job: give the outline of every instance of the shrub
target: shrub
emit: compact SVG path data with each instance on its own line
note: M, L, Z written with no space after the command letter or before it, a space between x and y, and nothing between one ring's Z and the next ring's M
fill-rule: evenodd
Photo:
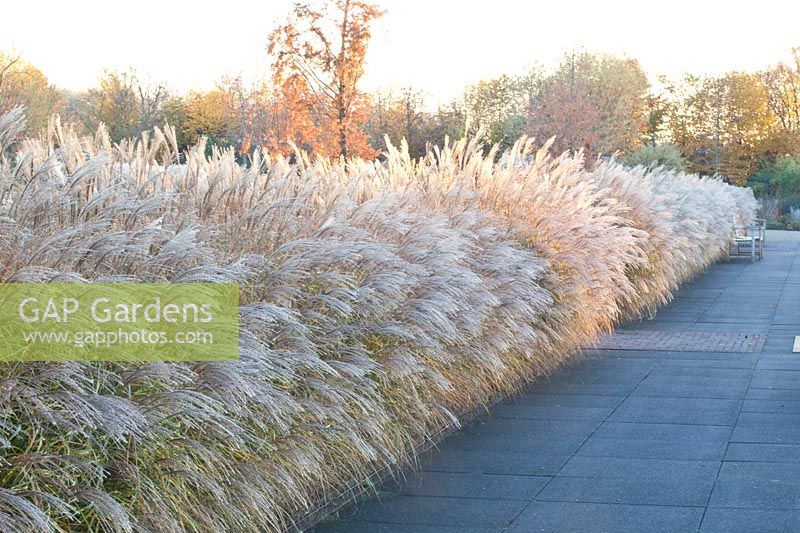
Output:
M641 166L647 168L662 167L666 169L681 172L686 171L686 163L678 146L671 144L645 144L627 153L623 154L620 160L625 165L631 167Z

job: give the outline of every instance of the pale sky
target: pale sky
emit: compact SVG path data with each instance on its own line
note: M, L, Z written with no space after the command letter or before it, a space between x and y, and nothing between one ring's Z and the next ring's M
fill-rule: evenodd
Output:
M637 58L648 73L675 76L684 72L719 73L729 70L754 70L786 58L791 47L800 45L800 3L774 0L747 1L748 8L736 8L732 2L696 0L649 2L629 0L597 1L562 0L557 2L497 0L475 2L452 0L377 0L389 12L375 27L362 90L412 85L428 93L430 103L444 102L461 94L465 85L505 73L518 74L534 63L553 65L564 51L579 47ZM208 89L222 76L242 74L249 81L266 75L270 61L265 50L267 33L288 13L293 0L263 0L250 3L238 0L181 2L165 0L135 0L127 2L73 0L53 2L11 2L3 6L3 29L0 33L0 50L21 52L24 58L42 70L56 86L80 90L94 85L102 69L122 70L133 67L146 78L167 83L173 90Z

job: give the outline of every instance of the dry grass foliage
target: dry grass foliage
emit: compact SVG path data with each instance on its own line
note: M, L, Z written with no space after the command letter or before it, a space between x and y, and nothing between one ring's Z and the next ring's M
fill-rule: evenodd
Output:
M258 153L250 167L237 166L232 152L221 151L206 159L204 145L194 147L180 165L173 133L168 128L113 147L103 131L84 139L53 122L45 138L18 140L23 115L15 110L0 122L0 282L103 281L235 281L242 287L241 361L234 364L5 363L0 365L0 531L219 531L280 530L352 481L364 479L378 468L408 461L415 446L494 395L511 393L523 382L552 369L569 354L621 320L649 312L668 300L675 287L721 257L734 219L751 220L756 205L751 193L719 181L660 170L629 169L604 161L587 171L579 154L551 158L524 138L498 163L476 143L456 142L413 163L404 148L390 148L385 163L310 161L299 153L296 165Z

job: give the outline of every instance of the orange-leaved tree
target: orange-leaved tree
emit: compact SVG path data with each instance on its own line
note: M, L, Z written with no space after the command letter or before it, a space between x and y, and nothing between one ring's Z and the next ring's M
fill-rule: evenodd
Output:
M372 23L384 14L383 10L362 0L324 0L318 5L296 3L286 23L277 27L269 35L268 52L273 58L273 77L276 84L283 89L283 102L292 121L289 133L291 139L320 154L347 158L352 156L371 157L375 155L361 126L369 109L367 96L356 87L363 74Z

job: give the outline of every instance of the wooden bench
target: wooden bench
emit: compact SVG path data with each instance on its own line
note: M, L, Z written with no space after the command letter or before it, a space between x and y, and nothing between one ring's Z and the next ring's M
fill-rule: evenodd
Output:
M761 232L762 246L765 245L766 239L765 240L766 232L766 219L762 218L756 218L755 221L755 225L760 226L762 231Z
M763 252L765 237L765 227L761 224L754 224L750 225L734 225L734 233L730 241L729 252L729 257L751 257L752 261L763 259Z

